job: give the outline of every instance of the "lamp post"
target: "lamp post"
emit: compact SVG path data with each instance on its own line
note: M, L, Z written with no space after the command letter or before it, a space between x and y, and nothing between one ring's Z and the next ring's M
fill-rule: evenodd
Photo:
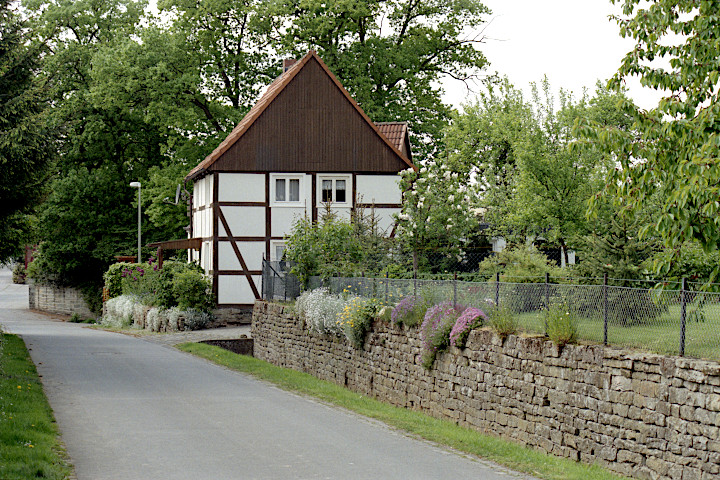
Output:
M138 237L138 246L137 244L138 249L137 262L141 263L141 182L132 182L128 185L134 188L138 188L138 213L137 217Z

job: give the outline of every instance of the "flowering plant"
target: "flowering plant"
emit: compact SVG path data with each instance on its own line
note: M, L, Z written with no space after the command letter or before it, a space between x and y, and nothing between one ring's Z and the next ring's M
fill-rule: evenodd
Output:
M464 347L470 331L483 325L484 322L488 320L487 316L482 310L472 307L468 307L457 319L451 330L449 337L450 345L456 347Z
M344 305L344 301L340 296L330 294L327 288L320 288L303 292L297 300L295 306L296 312L306 325L311 332L322 335L325 334L341 337L344 333L342 327L338 322L339 314L343 311Z
M446 301L429 308L426 313L420 329L420 338L422 342L422 363L425 368L430 369L438 352L445 350L449 343L449 334L459 315L466 309L449 301Z
M366 335L371 325L373 320L378 314L381 304L377 299L366 298L357 296L349 299L344 306L338 317L337 321L349 342L357 349L362 349Z
M391 321L395 324L404 324L408 326L415 326L421 323L427 310L428 306L422 297L409 295L403 298L393 309L391 315Z

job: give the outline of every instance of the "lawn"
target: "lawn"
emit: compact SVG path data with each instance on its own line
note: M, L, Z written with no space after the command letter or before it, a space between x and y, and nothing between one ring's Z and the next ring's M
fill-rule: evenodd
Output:
M33 478L66 479L70 477L72 471L66 460L58 435L58 431L52 412L45 396L34 365L23 342L19 337L0 333L2 337L0 344L0 460L0 477L4 480L21 480Z
M321 380L307 374L279 367L254 358L235 354L217 347L203 344L185 343L177 348L243 373L250 374L262 380L268 381L284 389L315 397L323 401L380 421L409 434L502 464L514 470L524 472L543 479L556 480L615 480L623 478L595 465L589 465L543 453L500 438L481 434L473 430L459 426L452 422L434 418L419 412L392 406L354 392L333 383Z
M635 348L663 354L679 355L681 331L681 306L673 305L658 317L635 325L622 326L615 322L608 322L608 344L616 346ZM720 305L708 305L703 310L705 319L699 321L692 318L686 321L685 355L687 356L720 361ZM602 344L604 336L604 327L602 318L588 318L578 317L578 340ZM544 333L544 318L542 310L520 314L517 317L519 328L527 332Z

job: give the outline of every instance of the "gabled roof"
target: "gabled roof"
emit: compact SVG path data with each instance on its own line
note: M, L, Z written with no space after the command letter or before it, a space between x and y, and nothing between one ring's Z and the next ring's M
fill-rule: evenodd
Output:
M405 154L401 150L402 140L398 142L395 138L398 134L397 132L399 123L379 124L383 126L375 125L330 71L325 63L317 56L316 52L311 50L299 61L294 64L271 84L255 105L251 109L248 113L217 148L201 162L187 175L186 179L190 180L201 176L237 142L238 142L272 103L304 68L312 58L317 62L347 100L381 140L410 168L416 168ZM387 131L389 135L381 133L381 128ZM404 124L405 132L407 131L407 124ZM387 135L393 136L393 140L389 139Z

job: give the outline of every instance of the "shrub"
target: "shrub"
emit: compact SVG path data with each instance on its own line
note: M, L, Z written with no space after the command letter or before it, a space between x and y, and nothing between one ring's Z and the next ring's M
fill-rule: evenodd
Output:
M184 330L198 330L207 328L214 319L212 313L195 309L190 309L184 312Z
M339 315L337 320L346 337L352 346L357 349L362 349L368 331L381 306L377 299L358 297L351 297L345 304L342 311Z
M105 326L124 328L133 324L134 310L135 305L139 300L135 297L127 295L121 295L107 301L105 305L105 315L102 317L101 324Z
M296 301L296 309L299 316L305 323L311 332L322 335L326 334L340 337L343 336L343 331L338 322L339 314L343 311L344 305L344 301L340 296L329 294L328 288L320 288L313 290L304 292Z
M12 280L14 284L25 284L27 272L23 264L18 262L13 269L12 274Z
M178 308L184 310L193 309L203 311L210 311L214 304L212 294L212 286L211 281L200 272L188 269L187 270L179 272L174 276L172 284L172 291Z
M465 343L469 334L472 330L481 326L488 319L486 315L482 310L472 307L468 307L457 319L450 332L449 337L450 345L461 348L465 346Z
M109 297L112 298L122 295L122 275L123 271L128 269L133 264L124 262L119 262L110 266L103 276L104 281L104 285L108 292Z
M422 342L422 351L421 356L423 366L427 369L431 369L437 353L446 349L449 344L449 335L457 317L465 309L448 301L436 305L428 309L426 313L420 329L420 338Z
M504 340L508 336L516 333L518 329L518 323L512 310L506 306L497 306L489 310L489 323L500 337Z
M391 321L396 324L403 324L412 327L419 325L422 321L428 308L427 304L422 297L410 295L403 298L393 309L391 315Z
M570 343L574 343L577 339L577 315L565 302L552 305L546 310L545 317L547 328L547 332L550 339L559 346L563 346Z

